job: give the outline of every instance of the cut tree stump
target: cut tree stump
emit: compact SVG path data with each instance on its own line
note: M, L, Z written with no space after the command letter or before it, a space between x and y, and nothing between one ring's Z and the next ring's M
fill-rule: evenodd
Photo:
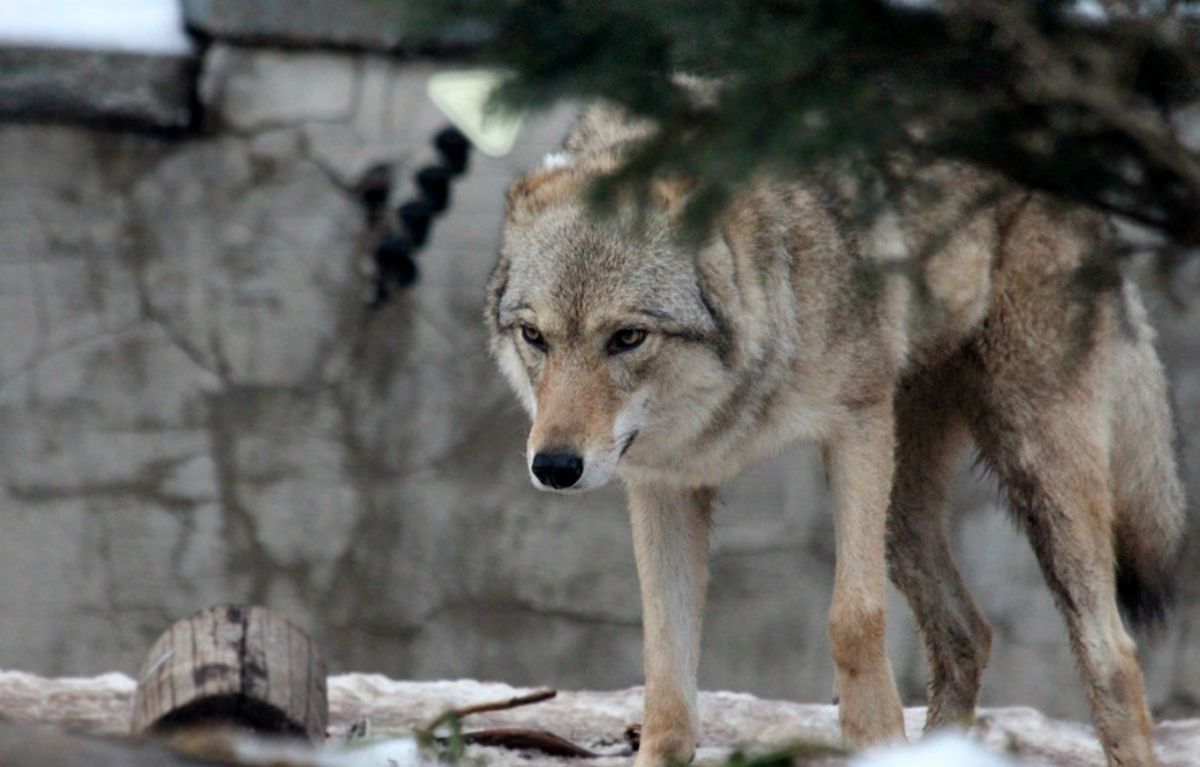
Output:
M328 712L325 666L310 638L293 623L260 607L225 605L205 609L173 625L156 641L139 673L132 720L132 733L165 732L200 725L229 725L269 734L302 735L317 743L325 740Z

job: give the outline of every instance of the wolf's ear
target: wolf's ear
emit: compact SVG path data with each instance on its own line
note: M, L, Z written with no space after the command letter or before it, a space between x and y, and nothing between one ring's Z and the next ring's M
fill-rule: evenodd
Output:
M519 221L557 203L565 200L579 188L579 181L575 172L569 166L536 171L515 181L508 189L507 198L507 219L514 221Z
M494 335L500 333L500 305L508 286L510 263L508 256L502 253L489 278L485 306L485 323Z

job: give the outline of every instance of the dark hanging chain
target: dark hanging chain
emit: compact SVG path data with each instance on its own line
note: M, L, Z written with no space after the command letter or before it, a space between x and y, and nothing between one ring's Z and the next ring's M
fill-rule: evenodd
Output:
M452 198L451 191L453 180L467 171L471 143L456 127L444 127L432 138L440 162L419 169L414 176L416 191L412 198L401 203L393 211L394 219L383 221L391 192L392 176L390 167L383 165L372 167L359 184L360 199L365 209L369 225L382 231L373 253L374 271L374 295L370 305L374 307L382 306L394 291L408 287L417 280L419 272L415 257L420 249L428 242L434 220L448 209Z

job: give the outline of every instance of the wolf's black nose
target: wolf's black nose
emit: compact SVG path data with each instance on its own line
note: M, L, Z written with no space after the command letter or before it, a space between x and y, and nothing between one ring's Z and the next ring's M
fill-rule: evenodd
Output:
M539 453L534 456L531 468L534 475L542 485L555 489L564 489L573 486L583 474L583 459L579 456L569 452L554 452L552 453Z

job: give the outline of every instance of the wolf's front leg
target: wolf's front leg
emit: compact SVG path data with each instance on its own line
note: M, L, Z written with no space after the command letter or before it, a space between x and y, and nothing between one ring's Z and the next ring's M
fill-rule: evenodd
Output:
M890 398L886 403L856 414L825 444L824 455L833 495L836 539L836 571L829 623L839 701L839 717L844 741L851 746L862 746L904 738L902 708L885 647L885 599L886 579L885 534L894 463L893 417Z
M715 492L710 489L682 489L645 485L629 486L629 504L643 609L645 683L645 709L640 748L634 767L662 767L673 762L687 762L692 758L699 733L696 684L702 617L705 596L711 508Z

